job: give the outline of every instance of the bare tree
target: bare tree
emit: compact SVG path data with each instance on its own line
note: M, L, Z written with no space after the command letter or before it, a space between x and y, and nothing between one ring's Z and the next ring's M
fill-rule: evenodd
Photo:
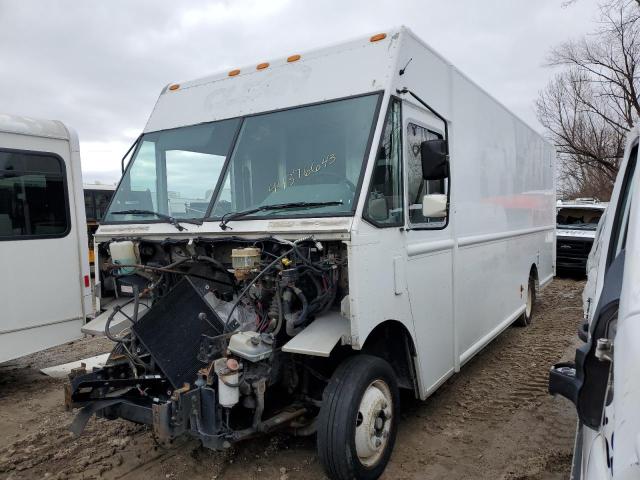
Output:
M603 200L609 198L624 150L625 135L640 118L640 84L637 71L640 61L640 0L612 0L601 5L599 25L593 34L577 41L569 41L552 50L548 64L562 69L540 94L536 104L538 118L548 132L560 155L560 192L564 197L583 196L597 196Z

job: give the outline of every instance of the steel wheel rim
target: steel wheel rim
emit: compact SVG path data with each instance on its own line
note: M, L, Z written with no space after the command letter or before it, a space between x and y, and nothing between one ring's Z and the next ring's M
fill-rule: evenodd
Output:
M365 390L362 396L356 417L355 441L356 451L361 464L367 467L373 467L380 461L387 447L393 419L392 397L389 386L383 381L378 379L373 381Z
M528 320L531 316L532 309L533 303L533 294L532 289L530 284L527 293L527 300L526 302L525 313Z

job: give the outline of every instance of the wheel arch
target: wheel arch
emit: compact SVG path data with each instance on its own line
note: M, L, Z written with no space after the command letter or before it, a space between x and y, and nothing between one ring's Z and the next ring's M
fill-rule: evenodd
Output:
M539 280L537 266L535 262L531 264L526 281L526 283L520 285L521 298L524 292L526 292L524 309L521 315L514 321L514 325L521 327L525 327L531 324L531 320L534 310L535 301L539 290ZM529 289L532 279L533 283L532 296L529 296ZM531 298L531 305L529 308L529 301ZM526 290L524 287L526 284Z
M534 278L536 282L536 289L537 287L538 289L540 280L538 274L538 264L537 266L535 262L531 264L531 268L529 270L529 276Z
M536 263L532 263L530 268L529 275L527 279L527 282L529 278L533 277L534 281L535 289L536 294L537 294L540 288L539 279L538 269Z
M413 336L407 327L400 321L389 319L377 325L367 336L361 350L364 353L382 358L390 364L397 376L399 386L404 389L412 389L417 393L417 373L414 361L416 357L416 349Z

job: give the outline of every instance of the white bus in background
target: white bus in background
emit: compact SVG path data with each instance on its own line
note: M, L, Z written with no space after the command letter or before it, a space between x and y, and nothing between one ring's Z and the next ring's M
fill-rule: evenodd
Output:
M83 186L88 240L89 258L90 265L93 266L94 262L94 254L93 237L104 214L110 202L116 187L116 184L106 184L96 183L92 184L86 183Z
M35 119L1 114L0 122L0 363L78 338L86 317L92 310L87 234L78 138L74 132L59 121Z
M374 479L381 475L391 454L399 416L399 387L425 399L511 323L530 324L536 291L554 278L555 232L554 150L545 140L404 27L314 51L298 52L163 89L96 235L96 290L105 302L115 297L133 307L128 320L116 329L114 313L99 328L117 343L107 367L72 378L67 405L82 408L72 428L78 434L92 413L150 424L164 441L188 433L215 450L279 427L293 427L297 434L317 434L319 457L331 479Z

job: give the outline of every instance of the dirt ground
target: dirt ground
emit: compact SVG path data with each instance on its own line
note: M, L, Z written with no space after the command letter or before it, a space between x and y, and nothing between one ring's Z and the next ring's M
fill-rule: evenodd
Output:
M553 362L571 358L581 314L581 292L584 282L572 279L557 279L539 295L534 325L528 328L509 328L424 403L405 397L396 447L383 479L567 479L569 474L576 417L571 406L565 399L549 397L546 390L548 369ZM314 438L295 438L282 433L240 444L225 452L213 452L200 448L194 440L182 440L167 449L156 444L149 429L123 421L91 420L83 436L74 439L67 429L74 416L63 408L62 382L39 374L41 368L108 351L111 345L103 339L84 339L0 366L0 479L166 479L212 480L217 479L250 479L311 480L324 478L315 450Z

